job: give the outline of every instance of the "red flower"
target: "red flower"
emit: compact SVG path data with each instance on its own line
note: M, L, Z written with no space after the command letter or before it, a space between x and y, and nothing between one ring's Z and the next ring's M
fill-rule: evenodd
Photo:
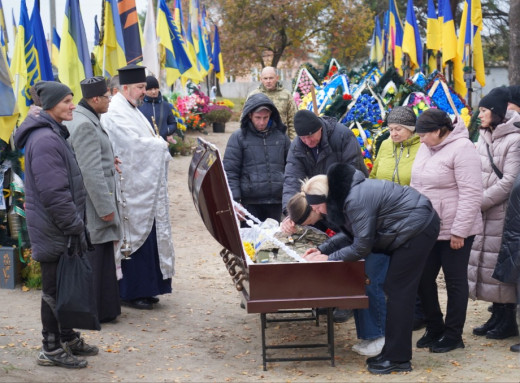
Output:
M329 77L331 77L334 73L331 71L329 71L327 75Z
M383 120L379 119L377 121L378 124L382 124L383 122Z
M342 95L343 99L348 101L352 99L352 96L349 94L346 93Z

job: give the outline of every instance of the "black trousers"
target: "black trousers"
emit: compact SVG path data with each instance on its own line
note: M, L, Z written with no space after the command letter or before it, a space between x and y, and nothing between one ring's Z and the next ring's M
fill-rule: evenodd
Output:
M384 285L384 290L387 296L387 310L385 344L382 353L383 359L398 362L403 362L411 360L412 354L412 340L414 309L419 283L427 256L434 245L439 234L440 220L435 212L433 219L425 229L392 253L386 279Z
M55 312L57 284L57 272L58 262L41 262L42 290L41 313L43 344L44 351L51 351L61 347L60 341L65 342L72 340L80 335L72 329L68 329L60 328Z
M428 330L438 333L443 333L448 338L456 340L461 339L466 318L468 299L468 276L467 272L469 259L474 236L470 236L464 240L464 246L457 250L451 249L449 240L437 241L428 256L419 287L419 295L422 303ZM436 279L442 266L446 284L447 296L447 304L445 322L439 303Z

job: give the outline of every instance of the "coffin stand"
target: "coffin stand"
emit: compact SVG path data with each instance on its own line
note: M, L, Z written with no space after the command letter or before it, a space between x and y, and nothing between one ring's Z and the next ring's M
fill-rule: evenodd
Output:
M366 279L363 261L352 262L280 263L252 263L247 261L223 167L219 152L215 146L199 138L190 166L188 184L196 208L209 232L224 248L220 253L235 286L243 295L248 313L259 313L261 317L263 367L266 371L267 362L282 361L329 360L334 367L334 329L332 311L333 307L347 309L368 308L368 299L365 294ZM265 337L267 323L273 321L314 320L319 324L317 316L313 314L306 318L294 317L294 313L311 312L310 308L327 308L327 344L319 344L266 345ZM294 358L271 358L267 356L267 349L313 348L326 347L329 355ZM290 314L293 318L279 319L280 315L276 315L274 319L268 319L266 314Z

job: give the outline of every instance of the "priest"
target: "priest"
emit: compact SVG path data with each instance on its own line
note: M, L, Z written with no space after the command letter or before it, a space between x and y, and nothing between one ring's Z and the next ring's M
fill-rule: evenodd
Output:
M161 138L138 108L142 104L145 93L146 83L145 67L132 64L119 69L120 91L113 96L108 111L101 118L101 122L107 131L114 149L114 153L121 162L120 193L120 211L122 218L123 239L116 248L116 258L120 267L120 276L119 285L122 304L133 308L151 310L159 300L158 295L171 293L171 279L174 274L174 261L175 257L171 232L167 176L170 157L167 142Z

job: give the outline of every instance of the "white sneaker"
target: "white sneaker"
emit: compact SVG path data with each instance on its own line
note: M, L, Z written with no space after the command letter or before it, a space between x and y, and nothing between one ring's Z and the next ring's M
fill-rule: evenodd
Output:
M382 337L370 340L365 340L356 345L352 347L352 350L356 352L361 355L368 356L375 356L381 353L382 350L385 343L385 337Z
M352 350L358 353L360 349L365 347L367 347L365 346L373 340L360 340L362 341L352 346Z

